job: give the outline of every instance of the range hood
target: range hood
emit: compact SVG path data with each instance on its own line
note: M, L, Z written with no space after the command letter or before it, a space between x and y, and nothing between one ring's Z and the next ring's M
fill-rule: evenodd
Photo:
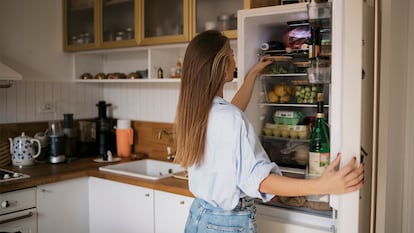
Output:
M22 75L12 69L8 66L1 62L0 63L0 80L20 80L22 79Z
M21 80L23 76L8 66L1 62L0 63L0 88L7 88L11 86L14 79L15 80Z

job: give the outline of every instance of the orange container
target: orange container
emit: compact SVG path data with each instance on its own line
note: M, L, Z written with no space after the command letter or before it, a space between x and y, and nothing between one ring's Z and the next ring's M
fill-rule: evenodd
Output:
M116 133L117 151L117 155L120 157L129 157L131 154L132 147L133 141L133 129L131 128L127 128L129 129L116 129Z

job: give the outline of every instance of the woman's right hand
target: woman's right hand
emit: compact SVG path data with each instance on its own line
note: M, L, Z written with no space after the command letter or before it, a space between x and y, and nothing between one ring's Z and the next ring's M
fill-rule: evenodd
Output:
M337 157L325 170L321 177L318 178L318 182L321 188L320 190L322 193L320 194L341 194L355 191L359 189L363 186L364 180L364 164L360 164L359 168L354 168L356 161L355 157L345 166L341 169L338 170L339 164L340 166L341 155L342 154L338 153Z

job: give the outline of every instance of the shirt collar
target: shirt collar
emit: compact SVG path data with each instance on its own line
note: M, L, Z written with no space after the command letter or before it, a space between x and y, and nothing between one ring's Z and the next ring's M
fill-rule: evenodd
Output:
M224 104L228 104L230 103L221 97L217 96L215 96L213 100L213 104L221 104L226 105Z

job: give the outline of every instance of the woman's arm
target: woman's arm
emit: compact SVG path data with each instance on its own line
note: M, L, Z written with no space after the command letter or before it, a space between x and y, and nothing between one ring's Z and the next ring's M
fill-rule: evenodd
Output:
M265 59L268 57L264 56L260 58L259 62L254 65L248 72L245 77L244 82L235 95L232 100L231 103L236 106L243 111L246 109L252 95L253 90L256 78L257 78L263 69L267 66L273 62L269 59Z
M343 168L340 170L335 169L339 166L340 160L340 155L338 154L337 158L326 169L322 176L315 179L299 179L286 177L274 174L271 174L262 181L259 188L259 192L274 194L280 196L302 196L311 195L334 194L341 194L355 191L362 187L364 181L363 177L364 167L362 163L358 168L354 169L355 162L356 162L355 158L351 161Z

